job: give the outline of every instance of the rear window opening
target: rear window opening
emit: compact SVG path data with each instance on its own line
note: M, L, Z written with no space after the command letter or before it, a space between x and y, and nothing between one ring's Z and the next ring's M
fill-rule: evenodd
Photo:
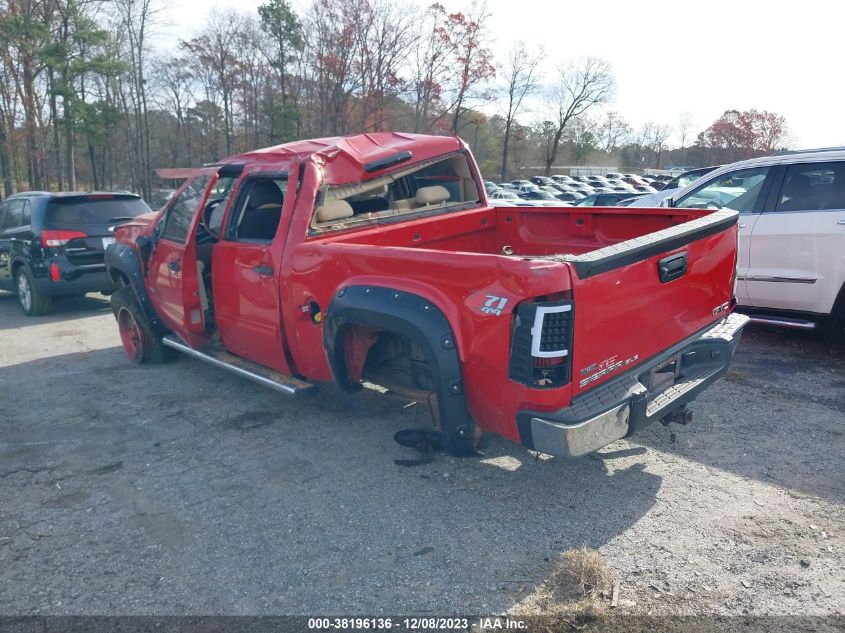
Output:
M470 208L480 203L479 187L474 179L465 154L461 153L446 158L430 161L364 182L326 188L320 193L311 226L313 231L333 230L380 221L389 218L461 208Z
M102 194L83 197L57 198L48 203L45 219L45 226L67 228L71 227L111 225L130 220L151 210L141 198L134 196L121 196Z

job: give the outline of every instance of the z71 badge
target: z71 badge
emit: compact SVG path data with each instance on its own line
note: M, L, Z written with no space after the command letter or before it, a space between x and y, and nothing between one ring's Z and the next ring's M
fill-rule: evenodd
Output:
M508 298L490 295L486 295L486 300L480 311L486 314L492 314L499 317L508 302Z

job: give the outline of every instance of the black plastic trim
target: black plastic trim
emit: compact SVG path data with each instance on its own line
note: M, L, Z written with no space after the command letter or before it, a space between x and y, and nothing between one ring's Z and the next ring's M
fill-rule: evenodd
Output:
M368 173L370 173L408 161L413 157L412 152L408 151L404 151L384 158L369 162L364 165L364 170Z
M641 261L662 253L685 246L697 240L717 234L737 224L739 213L726 209L717 211L692 221L676 225L660 231L576 256L568 256L563 260L573 265L579 278L584 279Z
M454 334L446 317L433 303L415 294L379 286L347 286L339 291L331 301L325 315L323 334L325 348L334 378L339 387L348 392L358 391L362 386L348 375L344 346L345 331L351 326L364 326L395 333L406 337L424 351L438 386L437 397L444 445L452 454L461 455L474 454L474 423L467 409L459 357Z
M106 248L104 259L107 271L111 279L116 280L113 271L117 271L128 280L144 313L157 333L163 334L168 332L159 319L149 299L144 283L144 277L139 259L135 250L127 244L118 242L110 245Z

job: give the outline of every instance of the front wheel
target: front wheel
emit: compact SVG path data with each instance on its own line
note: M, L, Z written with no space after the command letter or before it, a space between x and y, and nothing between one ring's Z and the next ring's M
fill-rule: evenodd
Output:
M170 350L163 345L160 338L155 332L146 316L141 309L131 287L126 286L118 290L111 295L111 306L118 324L121 341L128 358L134 363L163 363L171 356Z
M39 292L33 282L31 275L25 267L21 266L16 273L15 285L20 307L27 316L40 316L46 314L49 310L51 303L50 297Z

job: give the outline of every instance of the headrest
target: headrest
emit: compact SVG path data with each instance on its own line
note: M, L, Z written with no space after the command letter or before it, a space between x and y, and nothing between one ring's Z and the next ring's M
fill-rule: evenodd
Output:
M317 210L316 219L317 223L327 222L354 216L354 212L351 206L346 200L340 199L329 200Z
M267 205L281 205L283 196L281 191L277 185L270 179L257 181L250 190L248 205L252 208L258 208Z
M784 194L792 199L797 198L805 198L810 196L812 187L810 178L806 175L800 174L791 177L784 188Z
M442 186L431 186L427 187L422 187L417 190L415 201L418 205L438 204L448 201L450 197L448 190Z

